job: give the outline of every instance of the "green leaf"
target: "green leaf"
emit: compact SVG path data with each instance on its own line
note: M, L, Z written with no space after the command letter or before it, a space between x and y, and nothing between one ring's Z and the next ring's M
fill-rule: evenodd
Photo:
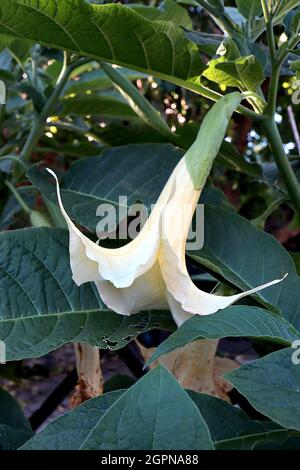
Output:
M81 93L88 91L98 91L107 88L112 87L112 83L104 71L100 69L85 72L76 77L76 80L69 80L64 90L64 95L76 94ZM147 75L124 68L118 68L118 72L129 80L136 80L139 78L147 78Z
M164 0L159 6L158 8L153 7L149 7L145 5L141 4L128 4L131 8L146 18L152 20L158 20L171 21L183 27L192 29L192 21L188 13L187 9L183 7L173 0Z
M124 100L116 97L109 96L105 96L90 94L92 95L77 95L73 98L63 99L59 103L62 107L57 110L58 114L62 116L71 115L78 115L82 116L91 115L99 115L103 117L128 120L134 120L139 119L135 112L131 108Z
M292 35L296 35L299 34L300 24L300 8L298 8L298 11L293 17L291 25L291 31Z
M239 12L237 8L233 7L227 7L226 6L225 11L229 16L233 22L237 24L241 29L243 28L246 21L243 15Z
M177 450L204 450L213 449L213 444L207 426L195 404L170 373L164 367L159 366L147 374L117 398L107 409L104 413L96 411L98 407L105 408L101 404L106 395L89 401L49 425L38 435L22 448L28 449L47 448L53 449L62 448L65 442L64 438L57 439L61 429L68 431L76 442L76 448L82 450L90 449L99 450L103 449L118 450ZM85 414L85 409L91 410L90 419L83 418L83 432L81 428L81 416ZM75 434L79 432L80 438Z
M274 19L274 24L276 24L280 23L282 19L284 19L289 12L300 5L300 4L299 0L284 0L280 2L280 6L276 12L276 15Z
M18 38L12 37L9 35L1 34L0 43L0 47L5 47L15 59L19 62L25 62L30 56L30 52L32 44L31 42L23 39L21 40Z
M256 228L251 223L234 212L219 207L205 206L205 223L204 248L199 251L192 251L188 254L205 267L223 277L241 290L247 290L277 278L282 278L284 274L288 273L288 277L278 285L273 286L255 294L254 298L263 305L276 311L281 312L284 317L298 329L300 329L300 279L296 272L295 266L292 259L288 253L274 237Z
M203 68L196 45L188 41L180 27L169 21L149 21L131 9L118 4L94 5L82 0L65 0L61 3L54 0L2 0L0 7L0 32L20 38L28 39L52 47L69 50L77 53L138 70L152 74L167 80L184 81L200 75Z
M106 393L101 396L87 401L53 421L42 430L23 445L22 450L78 450L82 444L87 438L89 434L102 418L103 416L115 401L122 395L123 390Z
M104 150L100 157L85 158L74 163L61 179L61 191L64 204L68 213L80 223L95 232L96 226L100 219L96 214L97 208L100 204L111 203L117 207L124 207L119 198L120 195L128 197L128 206L142 200L149 208L156 201L171 172L184 153L170 144L154 144L150 146L146 144L141 145L132 145ZM52 179L44 169L43 173L33 166L28 173L28 177L44 196L53 202L57 202L55 186Z
M281 443L288 438L290 431L282 428L276 423L252 420L243 410L231 405L225 401L205 394L197 393L193 391L187 391L189 395L195 403L207 424L217 450L251 450L259 444L265 444L269 442L277 442Z
M194 316L188 320L161 344L160 344L147 364L150 364L161 356L167 354L176 349L196 340L205 339L220 339L226 337L247 337L264 339L273 342L286 346L291 346L293 341L300 338L300 334L285 320L261 308L243 305L243 306L238 305L225 308L212 315L204 316Z
M240 87L240 83L233 74L231 75L232 70L228 73L219 68L220 65L226 63L226 58L223 56L212 60L208 63L208 67L202 74L203 76L212 81L219 84L219 85L223 85L231 87L236 87L236 88ZM232 69L236 69L233 64Z
M140 120L133 120L124 124L121 122L113 122L108 126L97 129L97 135L106 143L113 147L131 144L158 143L169 143L169 137L158 132Z
M196 31L186 31L186 35L188 39L198 45L199 50L205 54L209 57L213 57L215 55L217 50L223 39L223 36L219 35Z
M300 76L300 60L296 60L292 62L291 63L290 68L296 72L296 75L298 79Z
M300 430L300 369L299 365L293 364L292 355L296 350L291 348L287 348L268 355L243 366L229 373L225 374L225 378L237 388L240 393L244 395L257 410L279 424L285 427Z
M257 16L260 16L262 13L261 1L259 0L250 0L252 1L246 0L235 0L239 11L247 20L251 19Z
M292 257L294 261L295 265L298 275L300 275L300 253L298 252L290 252L290 254Z
M254 55L251 55L246 57L241 57L233 61L227 61L225 57L222 56L209 62L209 66L203 73L204 76L210 80L222 85L233 87L237 87L243 90L251 91L255 91L259 85L263 82L264 78L263 70L261 65Z
M99 157L86 158L76 162L71 166L68 172L64 173L61 179L61 193L67 211L71 217L94 233L101 216L97 216L97 209L100 204L111 203L117 208L121 221L125 214L120 212L122 208L125 212L131 204L141 201L150 209L157 199L175 166L183 155L183 151L169 144L131 145L104 150ZM53 202L57 203L56 191L53 180L45 170L41 170L33 166L26 175L41 192L44 197ZM220 191L207 186L202 195L201 202L223 203L224 197ZM127 207L125 201L119 198L120 195L127 196Z
M207 0L208 4L209 4L215 8L219 9L220 12L224 12L224 0Z
M240 52L238 47L235 41L229 37L225 37L219 47L216 54L219 56L223 56L225 57L227 61L233 61L239 58L240 56Z
M73 282L69 263L68 232L63 229L22 229L0 234L0 339L5 341L7 360L17 360L30 357L38 357L68 342L87 342L100 348L117 349L123 347L140 333L157 327L164 329L174 328L168 312L144 312L128 317L116 314L107 308L101 301L94 284L87 283L78 288Z
M283 22L286 32L288 36L293 36L297 34L299 30L300 24L300 7L295 8L297 9L291 11L284 17Z
M187 8L185 8L175 1L173 0L164 0L159 8L163 10L163 13L159 16L159 20L172 21L180 26L185 28L192 29L193 24L188 12Z
M1 388L0 389L0 437L1 435L0 444L0 450L15 450L34 435L28 421L25 417L18 403L8 392Z

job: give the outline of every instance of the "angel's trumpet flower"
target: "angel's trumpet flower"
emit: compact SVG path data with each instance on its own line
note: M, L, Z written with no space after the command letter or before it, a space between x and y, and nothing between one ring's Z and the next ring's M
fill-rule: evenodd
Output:
M128 244L118 249L109 249L101 247L82 234L66 213L60 196L59 183L53 171L48 170L56 179L58 200L60 208L68 226L70 238L69 242L70 262L74 281L78 285L91 281L95 283L103 302L110 308L121 315L129 315L145 309L170 309L175 321L179 325L193 314L204 315L211 314L230 305L242 297L251 294L281 281L283 279L277 279L249 291L230 296L220 296L206 293L197 288L189 277L185 262L185 245L192 217L201 192L223 139L232 113L241 101L241 93L231 93L215 104L204 120L196 140L192 146L174 169L158 199L147 221L138 236Z

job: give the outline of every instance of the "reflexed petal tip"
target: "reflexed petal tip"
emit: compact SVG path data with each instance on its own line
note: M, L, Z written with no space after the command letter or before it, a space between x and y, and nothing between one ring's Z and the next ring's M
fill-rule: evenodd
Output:
M148 223L133 241L118 249L110 249L104 248L93 242L78 229L65 211L61 198L59 184L57 177L53 171L47 168L47 171L54 177L56 181L58 202L62 213L68 225L70 237L70 262L74 281L79 285L85 282L104 280L109 281L117 288L126 288L132 285L136 278L146 273L154 264L156 260L159 243L159 222L160 214L157 210L153 217L148 219Z
M157 254L160 241L159 234L161 209L153 211L153 215L147 230L143 230L133 241L121 248L112 250L101 247L83 235L70 219L63 206L60 194L59 183L55 173L47 167L47 170L56 180L58 202L62 213L68 225L69 233L69 239L70 262L73 278L77 285L93 281L96 285L103 302L114 311L123 315L129 315L147 309L162 309L167 308L164 292L164 285L157 260ZM168 196L169 188L166 195Z

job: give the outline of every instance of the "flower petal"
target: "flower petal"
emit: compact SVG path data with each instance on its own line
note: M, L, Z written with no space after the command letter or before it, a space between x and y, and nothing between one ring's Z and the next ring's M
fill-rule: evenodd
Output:
M135 239L128 244L118 249L107 249L100 246L90 240L84 235L80 231L71 220L63 207L58 180L53 170L47 169L50 174L55 178L56 182L58 200L61 211L67 223L70 235L70 260L74 281L79 285L85 282L103 280L110 281L116 288L125 288L131 286L136 278L143 275L155 264L160 243L160 232L161 214L170 194L172 175L160 196L151 214L142 230Z
M130 315L147 309L156 310L168 309L168 305L165 296L165 286L160 271L158 262L156 262L152 268L143 275L137 278L130 287L124 288L116 288L110 281L100 281L96 282L99 293L104 303L115 312L124 315Z
M176 321L186 318L188 314L208 315L213 313L230 305L243 297L254 293L282 281L286 275L280 279L276 279L245 292L229 296L220 296L207 293L197 288L192 281L187 270L185 258L185 246L189 228L195 208L200 192L195 190L190 175L183 166L177 176L176 187L172 197L166 207L163 215L162 234L162 245L159 256L159 260L163 277L168 291L171 295L171 307ZM180 304L182 311L173 303L172 298Z
M167 293L167 299L170 310L173 318L178 327L180 327L184 322L190 318L193 315L183 309L180 303L168 292Z

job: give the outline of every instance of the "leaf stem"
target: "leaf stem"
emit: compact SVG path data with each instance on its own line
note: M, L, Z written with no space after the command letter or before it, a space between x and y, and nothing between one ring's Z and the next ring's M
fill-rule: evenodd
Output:
M196 93L215 102L219 101L223 95L208 88L200 84L195 84L178 79L173 79L173 83L174 83ZM257 113L246 107L242 105L239 105L236 110L238 112L248 118L255 121L263 121L266 117L265 115Z
M0 156L0 161L10 160L22 166L25 171L28 169L28 165L18 157L13 155L3 155L5 156Z
M56 121L51 124L55 127L68 131L74 132L83 135L87 138L91 138L93 140L97 143L102 145L109 146L106 142L102 140L99 136L87 129L82 128L71 123L65 122ZM49 126L51 125L49 122Z
M168 136L171 140L176 141L176 135L172 133L169 127L160 114L151 104L126 77L122 76L117 69L106 63L100 62L101 67L110 79L115 87L127 101L135 113L145 122L151 127L163 134Z
M256 218L251 221L251 222L259 228L264 229L265 222L268 217L276 210L279 205L285 202L287 198L284 196L280 196L274 200L266 209L265 211Z
M290 162L284 150L280 134L274 118L270 116L270 118L264 120L262 123L265 133L269 142L269 145L274 157L274 159L283 179L288 193L290 198L293 203L298 216L300 216L300 186L295 174L293 170Z
M32 129L21 152L21 158L25 161L29 160L34 149L42 133L47 119L55 107L58 99L62 92L71 74L75 69L83 64L91 61L91 59L80 59L70 64L66 69L65 65L65 61L59 78L56 86L52 93L48 99L41 113L37 115L34 121Z
M276 62L276 46L274 33L273 28L272 19L267 2L267 0L261 0L261 3L264 17L266 26L266 30L269 48L270 52L270 56L271 62L272 64Z
M267 2L267 0L261 0L262 9L265 21L268 44L269 48L272 71L271 78L269 86L267 110L273 117L276 111L276 106L278 86L280 75L280 71L281 65L277 59L277 54L276 45L273 27L272 19Z
M5 183L5 184L13 195L24 211L28 214L32 213L31 212L31 210L19 193L15 187L12 183L6 180Z

